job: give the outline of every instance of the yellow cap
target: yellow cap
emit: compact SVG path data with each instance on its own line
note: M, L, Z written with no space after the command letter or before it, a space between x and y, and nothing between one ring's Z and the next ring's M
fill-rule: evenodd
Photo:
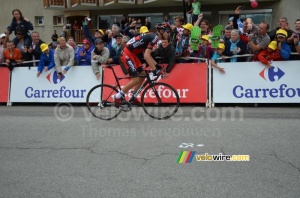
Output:
M281 29L280 29L276 31L276 35L280 34L281 35L285 35L283 36L287 37L287 32L285 30Z
M275 50L277 47L277 42L275 41L274 41L270 42L270 44L268 45L268 49L269 48L273 50Z
M99 29L99 30L96 31L100 32L103 36L104 34L103 30Z
M193 26L191 23L186 23L188 24L184 25L183 26L184 29L188 29L190 32L192 30Z
M44 43L43 42L40 46L40 48L42 51L43 52L48 49L48 45Z
M146 26L142 26L140 29L140 32L141 34L149 32L148 28Z
M209 36L207 35L202 35L201 39L203 40L203 39L207 41L209 40Z
M225 45L223 43L219 43L217 48L225 50L223 49L225 49Z

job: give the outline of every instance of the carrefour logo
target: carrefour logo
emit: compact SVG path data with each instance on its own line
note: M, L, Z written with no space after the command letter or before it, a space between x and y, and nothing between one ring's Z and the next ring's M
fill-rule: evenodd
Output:
M55 84L57 84L61 82L66 78L64 77L66 76L62 75L61 79L58 78L57 71L56 71L49 73L46 77L49 82Z
M272 82L277 81L279 81L285 74L280 68L272 66L272 67L268 69L266 68L262 70L259 74L261 77L267 81L268 81L268 80Z

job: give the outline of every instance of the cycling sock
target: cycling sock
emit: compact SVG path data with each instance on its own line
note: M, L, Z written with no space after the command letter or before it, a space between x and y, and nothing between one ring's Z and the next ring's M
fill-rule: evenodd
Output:
M118 98L118 99L122 97L123 98L125 98L125 93L121 90L116 94L116 98Z

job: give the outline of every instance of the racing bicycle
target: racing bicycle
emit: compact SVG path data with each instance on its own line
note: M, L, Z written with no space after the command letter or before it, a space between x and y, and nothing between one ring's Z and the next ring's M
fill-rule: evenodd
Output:
M123 79L130 79L130 76L117 77L114 67L119 65L110 64L112 65L103 65L103 68L110 69L112 72L115 79L115 85L104 84L100 84L95 86L88 92L86 100L86 104L90 113L95 117L104 120L110 120L115 118L122 112L127 112L131 111L133 106L133 102L136 98L140 99L140 106L143 108L144 112L152 118L160 120L167 119L174 115L177 112L180 105L180 100L179 96L177 92L173 87L166 83L160 82L155 82L163 77L163 72L156 76L153 76L152 70L144 70L146 75L138 76L145 79L142 85L133 95L129 100L127 98L129 98L128 94L122 102L119 108L115 107L114 98L113 98L118 92L122 88L119 81ZM141 93L141 96L138 95Z

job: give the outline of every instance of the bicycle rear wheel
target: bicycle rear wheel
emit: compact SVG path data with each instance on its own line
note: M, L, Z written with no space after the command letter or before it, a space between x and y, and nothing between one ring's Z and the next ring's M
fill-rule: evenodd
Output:
M154 83L154 86L150 85L146 87L142 94L141 98L141 102L143 109L144 110L146 114L155 119L161 120L162 119L167 119L174 115L177 111L180 105L180 101L179 96L176 90L171 86L165 83L157 82L159 83Z
M113 96L118 93L117 89L114 87L109 85L103 84L99 84L101 85L97 85L91 89L88 93L86 100L86 104L91 114L97 118L101 119L102 120L110 120L117 117L121 112L121 110L120 109L115 107L115 102L114 104Z

